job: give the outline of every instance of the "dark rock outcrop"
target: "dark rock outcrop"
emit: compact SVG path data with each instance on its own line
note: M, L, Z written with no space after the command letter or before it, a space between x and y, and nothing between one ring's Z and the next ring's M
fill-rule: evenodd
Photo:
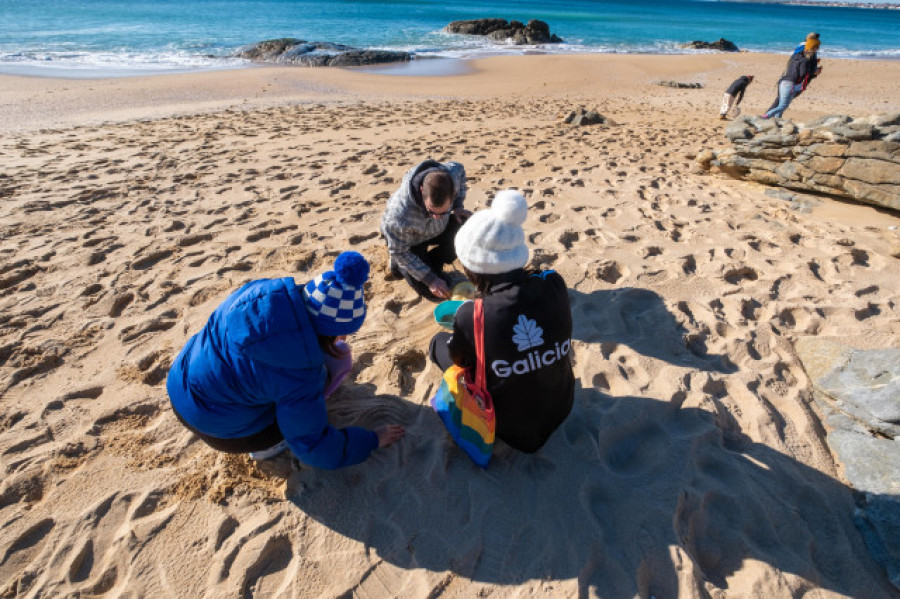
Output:
M738 118L729 125L725 134L734 143L733 147L717 153L707 164L708 168L731 176L798 191L816 192L855 200L900 212L900 113L857 119L839 115L824 117L806 124L796 124L787 120L746 116Z
M281 38L257 43L238 52L239 57L261 62L315 67L324 66L359 66L410 61L411 57L409 52L378 50L366 50L340 44L325 42L313 42L292 38Z
M884 568L893 585L900 588L900 500L900 397L900 349L861 350L843 345L839 340L809 337L798 339L795 348L812 383L815 400L824 413L827 430L827 443L843 465L844 476L856 492L856 510L854 522L862 534L874 559Z
M511 40L518 45L531 45L564 42L560 37L550 33L548 24L539 20L530 20L526 25L519 21L508 21L498 18L481 19L450 22L444 29L447 33L486 36L495 41L501 42Z
M740 52L739 48L732 42L721 37L719 40L713 42L699 41L692 41L681 46L685 48L695 49L714 50L724 52Z
M578 109L571 112L565 117L564 122L571 125L576 126L592 125L603 124L613 126L617 124L613 121L594 110L587 110L583 107L579 107Z

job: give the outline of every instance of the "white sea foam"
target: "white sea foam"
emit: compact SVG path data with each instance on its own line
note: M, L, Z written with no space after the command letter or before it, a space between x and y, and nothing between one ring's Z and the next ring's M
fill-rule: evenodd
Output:
M227 56L223 57L182 51L140 52L34 51L25 52L0 53L0 72L10 74L42 75L68 77L113 77L199 70L211 70L242 67L250 64L245 60Z
M40 50L4 52L0 46L0 73L77 78L117 77L192 71L228 69L252 66L252 62L233 56L237 48L218 48L201 52L176 49L153 51L92 52L88 51L44 51ZM454 36L436 33L428 37L432 44L412 44L400 47L383 47L378 49L407 51L416 58L472 59L506 55L511 56L538 54L701 54L715 51L688 49L674 42L661 42L639 45L623 43L613 44L587 44L575 39L561 44L521 45L494 42L487 39L473 36ZM829 48L820 53L822 58L885 59L900 59L900 49L873 50L847 50L839 48ZM744 48L745 51L788 54L783 48ZM406 68L408 74L418 74L420 69Z

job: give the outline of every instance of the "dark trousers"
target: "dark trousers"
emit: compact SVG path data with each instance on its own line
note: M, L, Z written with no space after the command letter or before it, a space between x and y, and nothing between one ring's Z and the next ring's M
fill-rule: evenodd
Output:
M172 410L179 421L205 443L214 449L226 453L247 453L265 450L281 442L284 438L276 420L262 431L246 437L227 439L212 437L197 430L186 422L173 406Z
M450 216L446 227L442 233L435 237L420 244L411 247L410 251L422 260L436 274L446 281L449 285L450 281L442 275L444 265L451 264L456 260L455 237L461 226L454 216ZM404 271L401 271L401 275L418 294L427 299L434 301L442 301L432 294L427 284L414 278Z

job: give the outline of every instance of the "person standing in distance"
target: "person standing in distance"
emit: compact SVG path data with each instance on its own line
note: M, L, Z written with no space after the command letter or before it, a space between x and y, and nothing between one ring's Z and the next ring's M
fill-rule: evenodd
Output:
M819 40L811 39L806 42L804 52L791 55L787 67L778 84L779 101L777 105L761 116L765 119L781 117L794 98L807 89L810 81L821 73L822 68L818 66L817 53L819 46Z
M803 55L809 48L813 51L809 58L807 69L809 73L812 73L810 80L822 72L818 56L818 51L821 45L819 32L810 32L804 41L799 44L792 53L792 59L797 55ZM779 104L781 100L780 90L770 106L766 111L765 115L774 110ZM793 90L794 93L791 102L806 89L802 86L795 86Z

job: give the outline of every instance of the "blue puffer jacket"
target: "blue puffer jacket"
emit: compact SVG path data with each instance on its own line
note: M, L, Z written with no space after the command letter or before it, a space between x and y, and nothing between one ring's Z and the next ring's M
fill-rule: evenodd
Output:
M199 431L211 436L226 439L244 437L260 432L275 420L296 457L304 463L323 469L334 469L364 461L378 445L377 435L372 431L357 427L337 429L329 425L323 392L326 378L323 355L301 293L292 278L255 280L238 289L215 310L204 328L190 339L175 360L168 374L167 388L173 407L185 421Z

